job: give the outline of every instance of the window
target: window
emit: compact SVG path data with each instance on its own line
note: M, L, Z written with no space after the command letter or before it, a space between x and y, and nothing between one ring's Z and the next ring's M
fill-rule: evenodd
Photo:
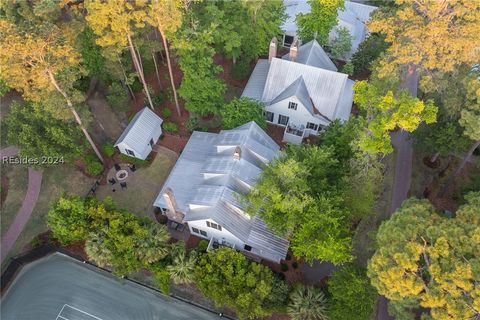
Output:
M274 114L274 113L267 111L266 110L265 116L266 120L270 122L273 122Z
M215 223L207 221L206 223L208 227L219 230L220 231L222 231L222 227L219 225Z
M292 109L297 110L297 106L298 104L294 102L289 102L288 107L288 109Z
M192 231L195 233L199 234L199 229L198 229L194 227L192 227Z
M318 129L318 124L314 124L314 123L307 122L307 126L306 127L307 129L311 129L317 131Z
M278 124L285 125L287 125L289 120L289 117L288 116L280 115L279 114L278 123Z
M154 144L154 140L152 139L150 139L149 143L152 148Z
M125 148L126 153L130 156L135 156L135 154L132 150L126 149Z
M205 231L201 230L200 229L200 234L205 237L207 237L207 233Z
M286 47L290 47L294 40L294 36L285 35L284 38L284 46Z
M247 251L249 251L249 253L252 249L252 247L250 246L245 244L244 246L244 250Z

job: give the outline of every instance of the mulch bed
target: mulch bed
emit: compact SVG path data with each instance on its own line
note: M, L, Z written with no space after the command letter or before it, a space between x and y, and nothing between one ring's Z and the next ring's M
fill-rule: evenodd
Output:
M8 177L6 175L2 175L1 178L1 185L0 202L0 206L4 206L3 205L6 199L8 193L9 181Z
M292 285L298 283L306 283L305 279L304 279L302 271L300 269L300 265L305 262L301 260L298 260L289 253L288 257L290 257L290 260L282 260L281 264L279 264L265 260L262 260L261 263L262 265L266 266L276 273L282 275L289 284ZM288 271L282 271L282 265L288 266ZM296 265L296 268L293 266Z
M188 141L188 137L183 137L179 135L164 133L162 139L157 142L158 144L167 148L179 154L182 152Z

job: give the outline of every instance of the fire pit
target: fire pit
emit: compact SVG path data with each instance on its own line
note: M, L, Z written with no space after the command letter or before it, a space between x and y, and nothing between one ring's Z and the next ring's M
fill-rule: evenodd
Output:
M116 177L118 181L123 181L127 179L128 175L128 171L123 169L121 170L120 170L116 173Z

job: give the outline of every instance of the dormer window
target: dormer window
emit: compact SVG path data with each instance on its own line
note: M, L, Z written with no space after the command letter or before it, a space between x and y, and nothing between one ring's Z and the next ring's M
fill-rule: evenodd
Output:
M289 102L288 106L288 110L289 109L297 110L297 106L298 104L294 102Z

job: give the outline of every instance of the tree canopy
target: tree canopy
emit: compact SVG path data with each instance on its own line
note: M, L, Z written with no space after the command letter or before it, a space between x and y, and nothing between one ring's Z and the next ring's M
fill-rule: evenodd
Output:
M365 113L368 124L367 128L364 132L360 141L360 147L367 152L387 154L391 153L393 149L390 142L390 132L398 128L411 132L415 130L423 121L428 124L436 122L437 108L431 100L424 102L417 98L413 97L406 91L400 91L395 98L393 91L382 92L376 85L363 81L355 82L354 88L355 92L354 97L354 101L362 110Z
M254 121L261 127L265 129L266 127L266 122L264 114L263 105L257 101L246 97L240 98L235 98L227 104L222 108L220 113L222 117L223 123L223 127L226 129L231 129L252 121Z
M267 316L272 313L271 305L273 300L278 301L278 299L285 301L286 295L281 284L279 284L271 270L264 266L250 261L241 253L226 247L222 247L214 251L204 254L200 257L197 265L195 268L195 276L197 285L204 295L212 299L218 307L228 307L236 309L239 319L254 319Z
M480 279L480 193L471 193L466 197L467 203L459 208L453 218L443 216L426 200L409 199L394 214L391 219L381 225L377 234L377 250L368 265L368 274L374 287L383 295L394 302L398 309L421 307L430 309L431 318L439 320L454 319L470 319L480 314L480 297L478 293L478 283Z
M74 123L52 118L46 109L43 104L27 102L23 104L16 102L12 104L10 112L4 117L2 130L8 144L20 147L20 155L31 158L35 158L39 161L38 165L42 166L55 165L55 163L47 161L41 161L47 157L52 157L61 159L66 162L72 162L77 157L81 155L85 148L83 143L84 141L81 131Z
M386 35L385 42L392 44L388 50L388 58L384 62L381 73L385 75L392 72L392 67L411 64L425 70L435 70L452 71L456 65L464 63L472 64L480 61L478 29L480 24L480 17L477 13L480 9L480 2L476 0L448 0L444 1L428 0L396 0L397 6L384 8L375 13L373 19L368 23L368 27L371 32L376 32Z
M369 320L372 316L378 295L375 289L371 285L365 270L354 266L347 266L333 272L332 276L328 281L328 291L331 296L329 305L328 314L331 319L338 320L348 320L352 319L361 320Z
M306 42L316 38L319 43L323 45L327 43L329 34L332 28L337 25L337 10L345 8L344 0L307 0L307 1L311 8L310 12L298 14L296 17L296 23L298 27L297 33L302 41Z

